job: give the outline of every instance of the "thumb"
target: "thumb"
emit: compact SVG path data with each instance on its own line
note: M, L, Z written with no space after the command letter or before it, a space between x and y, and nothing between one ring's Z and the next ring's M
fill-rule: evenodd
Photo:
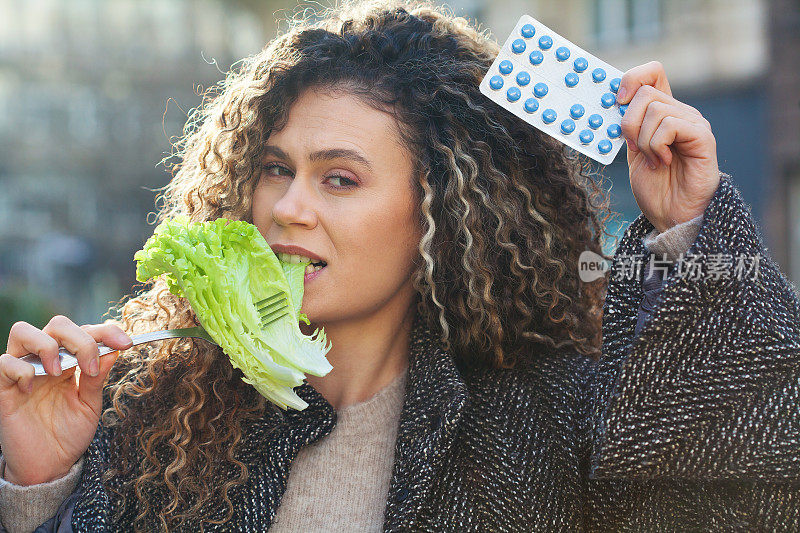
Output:
M99 357L98 374L93 376L86 372L79 372L78 395L80 400L94 408L101 401L103 387L110 371L117 359L121 350L129 348L132 344L130 337L118 327L111 323L100 325L85 325L81 327L97 341L118 350Z
M79 370L78 396L83 402L90 405L94 408L95 404L101 401L103 387L110 371L117 359L120 353L119 351L114 351L99 358L99 369L97 377Z

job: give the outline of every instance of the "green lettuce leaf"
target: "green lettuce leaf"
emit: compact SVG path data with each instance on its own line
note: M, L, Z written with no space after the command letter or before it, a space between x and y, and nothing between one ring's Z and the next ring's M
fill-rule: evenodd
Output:
M142 248L133 257L137 261L136 278L141 283L164 274L170 292L187 299L202 326L230 358L232 365L244 373L243 381L254 386L265 398L284 409L288 406L301 411L309 405L291 390L302 384L306 374L325 376L333 368L325 357L330 349L324 330L317 329L311 336L303 335L298 322L311 323L300 311L304 286L304 269L308 263L289 264L279 260L255 226L245 221L233 221L222 218L210 222L192 223L184 215L160 223ZM284 298L282 306L288 313L262 329L256 303L277 294Z

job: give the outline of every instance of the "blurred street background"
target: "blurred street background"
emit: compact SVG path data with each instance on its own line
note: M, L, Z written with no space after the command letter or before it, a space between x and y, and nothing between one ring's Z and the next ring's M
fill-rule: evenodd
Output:
M53 314L65 314L79 324L101 322L111 302L117 301L136 284L133 256L152 232L155 190L171 178L161 161L171 154L170 140L180 135L189 111L200 103L200 93L219 80L234 62L263 48L293 11L318 4L279 0L0 0L0 339L4 350L10 324L22 319L42 328ZM502 44L521 14L529 14L622 71L654 59L663 62L676 98L697 108L710 121L717 140L720 167L737 181L763 232L769 251L795 284L800 284L800 4L796 0L453 0L445 3L454 13L477 21ZM639 212L630 190L624 151L603 171L611 185L615 208L622 216L611 229L619 236Z

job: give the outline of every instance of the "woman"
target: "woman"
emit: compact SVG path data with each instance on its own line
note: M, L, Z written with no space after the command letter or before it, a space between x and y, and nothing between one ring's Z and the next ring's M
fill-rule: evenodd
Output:
M343 6L315 23L301 20L227 78L216 96L206 100L182 141L178 171L164 192L161 219L184 212L197 221L226 217L253 221L276 252L297 253L328 264L306 275L303 311L332 340L331 373L295 389L310 406L302 411L275 409L243 382L218 347L186 339L131 350L128 334L197 324L186 302L169 294L163 279L122 305L116 323L78 326L59 316L41 330L23 322L15 325L0 361L0 434L6 482L0 491L2 520L21 529L42 523L42 531L161 530L277 531L322 530L454 531L771 529L800 527L797 379L800 305L789 283L766 255L754 222L730 176L719 174L711 125L697 111L673 98L662 65L652 62L625 72L617 101L630 104L623 121L632 189L643 214L629 227L613 258L615 267L646 251L667 253L668 260L692 250L707 267L710 254L761 254L759 277L688 277L673 263L664 277L622 276L585 284L578 275L578 257L586 249L600 254L607 198L562 146L483 97L477 87L499 48L465 23L428 4L384 2ZM59 373L53 366L58 343L78 353L80 370ZM33 379L32 368L17 358L29 352L39 352L51 376ZM97 362L96 340L123 351ZM23 507L19 498L48 500Z

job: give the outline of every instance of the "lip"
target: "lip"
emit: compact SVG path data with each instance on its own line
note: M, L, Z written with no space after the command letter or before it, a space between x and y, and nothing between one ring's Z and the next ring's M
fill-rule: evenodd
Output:
M275 254L280 253L284 253L308 257L316 262L321 261L325 261L322 257L302 247L295 245L289 245L276 243L269 245L272 250Z
M312 280L322 273L322 271L324 271L327 266L317 271L311 272L309 275L308 273L304 274L304 283L306 283Z

